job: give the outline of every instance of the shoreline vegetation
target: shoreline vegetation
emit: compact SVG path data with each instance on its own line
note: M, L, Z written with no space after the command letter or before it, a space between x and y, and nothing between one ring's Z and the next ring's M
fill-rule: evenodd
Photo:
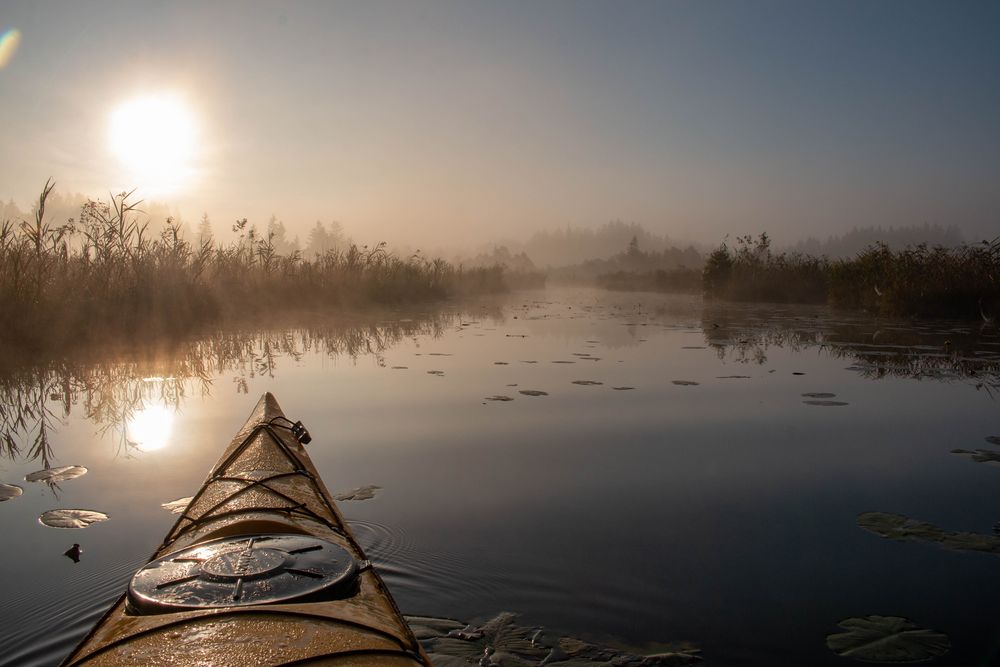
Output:
M708 256L702 275L705 297L733 301L759 301L797 303L826 303L839 308L861 310L883 316L976 318L992 324L1000 302L1000 239L949 248L919 244L895 250L882 243L875 243L851 258L834 260L797 253L772 253L770 237L765 233L758 237L746 236L737 238L734 249L723 243Z
M7 347L29 352L123 338L187 335L207 326L277 311L349 311L363 308L438 301L452 297L503 292L519 281L537 283L538 277L517 275L501 265L469 268L415 253L405 259L387 250L384 242L373 247L353 245L305 257L301 251L279 254L272 230L263 234L244 219L232 226L237 240L225 245L208 238L194 244L184 238L181 226L169 217L159 235L152 235L130 193L114 194L109 202L87 201L77 217L59 225L45 221L45 206L55 184L49 181L41 191L32 221L0 221L0 307L7 323L0 332L0 341Z
M705 257L694 248L680 249L632 224L609 223L594 237L566 232L564 240L589 247L598 240L633 233L625 250L605 259L590 259L576 264L538 269L528 254L499 247L466 261L426 257L417 252L404 258L388 250L384 242L372 247L346 242L305 252L285 242L270 224L263 233L243 218L233 225L234 240L224 244L200 233L196 242L185 238L183 226L169 217L155 235L128 192L112 196L109 201L85 201L77 216L59 225L46 220L46 205L55 184L46 182L30 220L0 220L0 306L7 322L0 332L0 342L8 351L33 354L96 344L137 342L144 338L175 338L276 314L310 317L439 302L452 298L542 287L548 282L595 285L608 290L701 293L709 300L749 302L820 303L887 316L977 318L991 324L1000 308L1000 240L948 247L919 244L896 250L879 241L850 257L833 259L797 252L774 252L769 235L738 237L731 246L726 241ZM653 247L640 251L640 236Z

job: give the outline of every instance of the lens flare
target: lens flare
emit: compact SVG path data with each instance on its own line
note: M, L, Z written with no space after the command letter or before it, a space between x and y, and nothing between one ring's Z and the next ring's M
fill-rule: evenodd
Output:
M12 28L0 33L0 69L3 69L11 60L14 56L17 50L21 40L21 34L19 30Z

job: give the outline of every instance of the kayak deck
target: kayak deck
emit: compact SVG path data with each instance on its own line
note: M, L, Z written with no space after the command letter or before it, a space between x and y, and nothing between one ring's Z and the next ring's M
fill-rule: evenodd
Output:
M275 398L269 393L264 396L147 565L134 578L130 588L63 663L69 665L177 664L245 667L249 665L309 664L414 666L430 664L383 583L351 533L303 446L297 441Z

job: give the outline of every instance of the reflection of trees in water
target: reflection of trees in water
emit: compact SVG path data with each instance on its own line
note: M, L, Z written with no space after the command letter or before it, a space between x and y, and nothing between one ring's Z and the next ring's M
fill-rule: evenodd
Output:
M742 363L765 364L771 347L799 352L813 347L834 357L850 360L854 371L867 378L897 377L965 381L991 394L1000 389L1000 332L994 327L983 327L948 321L916 322L847 316L825 308L738 307L710 304L703 310L702 323L706 341L717 352L719 359Z
M437 313L401 320L359 320L345 324L272 331L229 331L163 349L148 349L128 354L105 354L103 359L63 360L0 371L0 452L11 459L39 460L43 467L51 467L54 456L50 437L75 408L82 412L82 416L96 425L98 434L112 439L119 455L131 455L138 445L129 440L126 425L143 409L156 404L176 411L190 395L210 395L215 377L232 374L236 391L247 394L250 380L260 377L274 378L282 361L299 362L307 353L354 359L372 355L380 366L386 365L381 353L405 338L420 336L438 337L461 316L456 313ZM496 310L484 315L498 316Z

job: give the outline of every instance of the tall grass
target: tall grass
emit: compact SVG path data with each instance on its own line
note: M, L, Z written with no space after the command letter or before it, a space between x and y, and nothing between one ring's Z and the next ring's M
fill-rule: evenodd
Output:
M757 238L746 236L737 238L734 251L725 242L708 256L703 272L703 286L707 296L739 301L761 301L813 303L826 301L829 284L829 262L824 258L817 258L795 253L772 253L770 236L764 233Z
M502 291L506 288L502 267L466 269L415 254L404 259L386 250L384 243L373 247L355 245L306 258L299 252L281 256L276 250L273 234L261 234L243 219L234 225L235 242L193 244L183 237L180 226L169 218L161 234L152 237L146 224L139 221L137 206L129 192L113 196L109 202L92 201L84 205L78 217L58 226L45 221L45 205L54 185L48 181L40 194L33 221L0 222L0 310L5 313L6 326L0 329L0 342L31 348L98 338L184 332L227 317L267 313L275 310L350 308L372 303L387 304L434 300L461 293Z
M896 251L881 243L870 246L853 258L831 261L824 257L771 252L769 236L763 234L757 237L739 237L734 250L723 244L709 256L703 274L703 285L706 296L732 300L813 303L827 302L839 307L861 309L882 315L954 317L992 320L1000 306L1000 239L952 248L928 247L925 243Z

